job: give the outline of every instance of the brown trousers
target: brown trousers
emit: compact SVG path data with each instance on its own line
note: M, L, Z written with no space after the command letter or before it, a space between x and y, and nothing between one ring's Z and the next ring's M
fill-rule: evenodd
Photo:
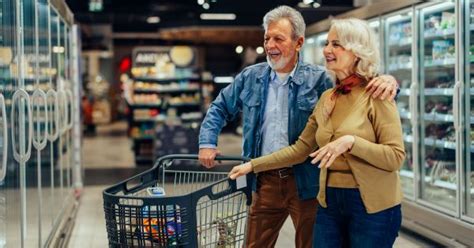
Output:
M316 199L302 201L298 197L295 179L290 169L290 173L286 172L283 176L276 170L266 172L258 174L257 192L254 192L248 218L246 248L257 248L274 247L278 237L281 228L289 214L296 230L295 241L295 248L308 248L312 247L313 227L318 203Z

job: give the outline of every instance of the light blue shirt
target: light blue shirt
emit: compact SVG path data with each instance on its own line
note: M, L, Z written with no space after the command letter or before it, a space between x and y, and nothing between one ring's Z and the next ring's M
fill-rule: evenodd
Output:
M289 145L288 130L288 109L289 87L289 80L293 77L296 67L293 70L282 83L276 72L272 70L270 77L267 100L263 117L262 130L262 155L267 155Z

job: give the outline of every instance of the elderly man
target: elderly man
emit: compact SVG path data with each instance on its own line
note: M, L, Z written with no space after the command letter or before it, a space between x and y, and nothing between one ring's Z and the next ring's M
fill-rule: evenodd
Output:
M201 127L199 139L200 148L199 157L202 164L209 168L214 166L214 158L218 154L217 145L218 136L226 121L231 121L242 112L243 116L243 155L252 158L268 154L294 143L302 131L320 95L334 84L324 68L304 63L299 55L304 42L305 24L301 14L293 8L281 5L264 15L263 26L265 30L264 43L267 58L267 62L249 66L236 76L233 83L221 91L216 99L211 105ZM316 196L318 189L319 168L307 162L288 168L259 173L254 179L254 192L249 213L246 247L273 247L279 235L279 231L289 214L296 230L295 247L312 247L312 232L317 205ZM396 95L397 82L390 76L383 76L373 80L367 87L373 93L373 97L388 98L392 99Z

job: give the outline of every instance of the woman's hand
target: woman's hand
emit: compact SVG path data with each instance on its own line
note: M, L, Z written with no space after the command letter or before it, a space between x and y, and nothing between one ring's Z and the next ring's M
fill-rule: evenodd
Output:
M366 87L367 92L371 94L373 98L377 98L378 97L382 100L386 99L388 96L388 100L392 101L395 97L397 92L398 84L396 80L393 76L389 75L381 75L381 76L374 78L370 81Z
M228 175L230 178L230 179L234 180L238 177L245 175L251 172L252 172L252 164L249 162L233 167L232 169L229 173Z
M333 162L338 156L347 151L351 149L353 144L354 144L355 140L354 136L350 135L345 135L327 144L309 155L314 158L310 163L315 164L319 161L321 161L318 167L321 168L329 168Z

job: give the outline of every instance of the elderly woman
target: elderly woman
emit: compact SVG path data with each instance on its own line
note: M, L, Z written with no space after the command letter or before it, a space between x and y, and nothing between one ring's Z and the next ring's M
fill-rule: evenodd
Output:
M303 132L296 143L269 155L254 159L250 162L233 168L228 176L235 178L253 171L257 173L303 162L309 156L313 158L312 163L320 162L320 188L318 196L319 204L314 231L313 247L391 247L396 239L401 223L401 210L400 205L402 196L398 171L405 157L400 119L395 103L372 98L364 88L370 80L377 75L379 64L378 44L374 33L365 21L354 19L333 20L324 51L327 69L335 73L337 80L335 87L326 91L316 106Z

